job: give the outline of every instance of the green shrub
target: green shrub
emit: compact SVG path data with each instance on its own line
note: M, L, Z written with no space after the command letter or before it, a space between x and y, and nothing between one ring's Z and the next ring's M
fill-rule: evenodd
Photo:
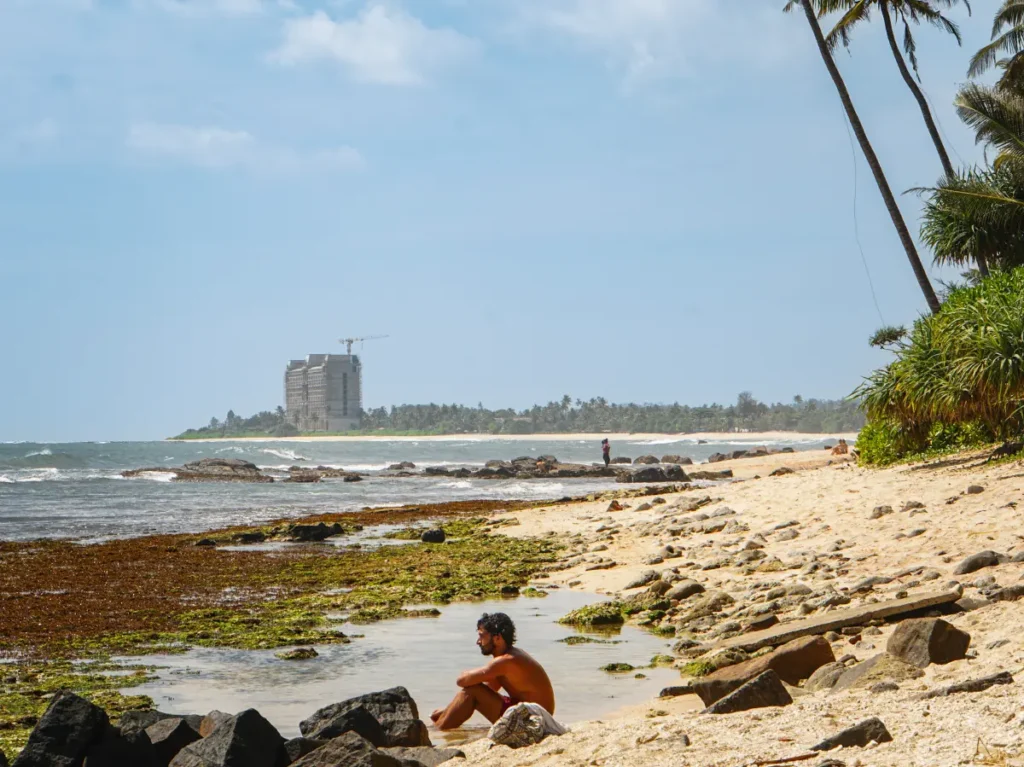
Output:
M857 436L856 448L859 453L859 462L871 466L887 466L903 460L928 457L975 447L992 442L995 438L991 431L983 424L975 422L958 424L937 423L931 424L926 434L914 433L891 421L879 420L870 420Z

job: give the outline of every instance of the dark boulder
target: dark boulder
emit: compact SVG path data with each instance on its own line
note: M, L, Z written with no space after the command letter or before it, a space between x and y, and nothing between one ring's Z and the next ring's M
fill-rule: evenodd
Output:
M388 738L380 722L361 704L342 710L333 717L323 720L319 726L309 731L303 731L303 735L315 740L329 740L339 737L348 732L355 732L375 746L388 745Z
M119 730L123 734L134 731L141 731L158 722L166 719L179 718L175 715L152 710L146 711L130 711L123 713L118 723Z
M289 540L300 542L318 542L343 533L344 529L340 523L335 523L329 526L322 522L315 525L309 524L292 524L287 530L286 534Z
M160 762L156 751L146 733L138 730L123 734L116 727L108 727L104 736L100 741L89 748L84 759L83 767L159 767L166 762Z
M514 468L503 466L496 467L485 467L474 471L472 477L482 479L502 479L514 477L517 473Z
M888 653L919 668L924 668L932 663L944 664L963 659L970 644L971 636L940 618L921 618L906 620L899 624L889 639L886 648Z
M303 737L296 737L285 742L285 749L292 763L298 760L329 742L328 740L311 739Z
M610 464L632 464L632 459L626 456L619 456L611 459Z
M708 457L708 463L716 463L724 461L730 460L731 456L720 453L715 453Z
M433 543L435 544L444 543L446 539L446 535L443 529L438 528L424 531L420 537L421 541L425 543Z
M55 696L33 730L24 749L14 760L12 767L78 767L90 746L100 741L107 732L109 721L104 710L73 693L62 691Z
M792 699L778 675L775 671L769 669L706 708L703 713L712 714L722 714L733 713L758 708L784 706L793 703Z
M357 474L346 474L343 478L343 482L348 483L360 482L363 481L363 477Z
M686 482L690 479L680 465L669 465L667 466L646 466L620 471L617 475L617 481L623 483Z
M350 732L329 741L329 742L293 763L291 767L410 767L398 759L378 750L372 744L354 732Z
M389 689L349 699L320 709L307 719L300 723L300 732L307 737L318 737L316 733L341 714L355 707L362 706L380 723L387 735L387 746L432 746L425 724L419 718L418 709L415 702L404 687L394 687Z
M183 718L172 718L162 720L148 727L145 731L157 755L159 763L162 767L166 767L183 748L201 739L199 731L193 728Z
M412 462L404 461L397 463L393 464L388 467L388 471L399 471L412 470L416 469L416 465Z
M2 749L0 749L0 767L9 767L7 758Z
M881 720L876 717L873 717L824 740L811 748L812 751L827 751L840 747L864 747L873 741L880 743L893 741L892 737Z
M196 741L177 754L171 763L172 767L234 767L239 764L248 767L286 767L290 761L284 747L284 740L275 728L257 710L249 709L222 723L208 738Z
M655 456L651 455L645 455L635 458L632 464L637 465L654 465L660 463L659 459Z

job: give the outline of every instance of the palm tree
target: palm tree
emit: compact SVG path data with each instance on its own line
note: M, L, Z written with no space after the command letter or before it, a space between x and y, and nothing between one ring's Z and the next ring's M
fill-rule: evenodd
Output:
M791 11L796 4L802 6L818 47L821 56L837 90L851 125L867 161L899 237L930 309L934 314L940 311L939 301L931 284L881 166L864 129L842 77L832 57L812 5L812 0L789 0L784 10Z
M939 5L952 8L959 0L818 0L819 15L846 10L826 39L832 52L840 42L848 48L853 29L860 23L869 21L872 11L876 8L881 13L890 49L903 79L916 100L946 175L951 176L954 170L937 128L926 99L919 85L920 76L916 54L916 45L911 28L911 23L928 22L951 34L960 45L962 41L958 26L933 7ZM908 67L896 38L893 20L903 24L903 48L913 70L913 75ZM970 6L967 0L962 1L970 13Z
M1019 86L1024 82L1024 0L1004 0L995 17L991 36L993 41L982 49L972 58L968 73L970 77L975 77L997 65L1005 71L999 82L1000 88ZM1009 58L998 59L1000 53L1009 54Z
M902 78L917 102L927 129L938 154L946 178L954 177L955 171L938 130L926 98L919 85L920 76L916 54L916 43L911 28L911 23L927 22L942 29L953 36L959 45L962 41L958 26L933 6L939 5L948 8L956 4L959 0L818 0L819 16L846 10L826 39L832 52L840 42L848 48L854 28L862 22L868 22L875 8L881 13L889 46ZM903 24L903 48L913 70L912 75L896 38L893 19ZM976 251L975 259L980 275L987 276L989 272L987 261L983 251ZM969 13L971 9L968 0L962 0Z

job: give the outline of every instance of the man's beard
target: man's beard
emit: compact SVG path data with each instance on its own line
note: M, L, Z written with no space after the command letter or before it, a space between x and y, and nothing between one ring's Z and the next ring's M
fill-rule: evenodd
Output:
M480 648L481 654L487 656L493 655L494 651L494 647L493 643L487 646L481 645Z

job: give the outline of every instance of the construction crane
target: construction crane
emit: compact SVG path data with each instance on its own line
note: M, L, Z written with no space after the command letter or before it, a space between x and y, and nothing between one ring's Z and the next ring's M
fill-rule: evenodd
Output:
M355 338L347 338L339 339L339 343L345 344L347 348L347 354L351 357L353 344L358 342L360 343L369 340L375 340L390 337L387 335L378 335L374 336Z

